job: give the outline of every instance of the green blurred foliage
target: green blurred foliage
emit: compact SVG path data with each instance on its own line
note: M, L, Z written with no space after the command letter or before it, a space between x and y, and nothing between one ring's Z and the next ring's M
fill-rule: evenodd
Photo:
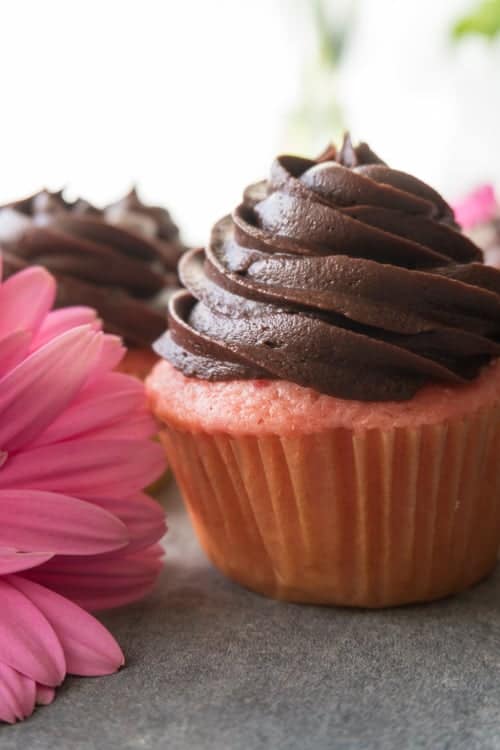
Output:
M298 0L298 4L308 15L314 31L314 47L311 53L305 58L300 85L301 94L287 122L287 142L294 151L313 154L322 151L331 140L338 140L345 129L343 113L338 99L339 67L347 45L349 33L353 26L357 0L352 0L348 3L343 0Z
M339 63L344 47L346 39L346 28L341 24L337 27L333 26L328 16L326 6L324 0L313 0L311 3L311 10L314 20L317 35L318 51L319 60L323 66L333 68Z
M480 35L490 39L495 38L500 32L500 0L482 0L471 12L458 20L452 30L452 34L455 39L460 39L465 36L474 35Z

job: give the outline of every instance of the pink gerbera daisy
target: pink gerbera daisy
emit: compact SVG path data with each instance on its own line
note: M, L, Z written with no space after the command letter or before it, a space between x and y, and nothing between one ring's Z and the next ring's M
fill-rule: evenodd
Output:
M99 675L115 672L123 663L122 651L104 627L84 610L112 607L138 599L151 589L161 567L162 547L157 543L166 529L161 508L141 491L163 472L164 462L161 448L151 440L156 428L147 410L143 386L137 379L112 371L125 352L118 338L103 334L94 312L84 307L51 311L55 295L55 281L42 268L28 268L0 284L0 600L0 719L11 723L30 715L37 703L49 703L66 674Z
M497 203L493 186L489 184L483 184L478 187L461 200L454 205L455 218L459 225L465 230L471 230L479 224L491 221L495 216L498 210Z

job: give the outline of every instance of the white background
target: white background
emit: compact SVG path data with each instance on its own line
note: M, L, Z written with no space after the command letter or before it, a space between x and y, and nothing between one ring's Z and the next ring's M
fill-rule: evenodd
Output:
M306 22L307 0L88 0L84 3L65 0L10 0L0 5L0 58L2 106L0 112L0 202L22 196L45 185L53 189L67 184L72 195L81 195L98 204L117 199L134 181L139 183L144 199L163 203L172 211L188 241L202 244L212 222L233 207L246 183L263 177L275 152L292 147L286 118L300 97L301 71L311 52L311 31ZM341 75L340 93L348 125L394 166L416 172L453 197L480 180L500 177L500 56L498 46L473 40L456 49L448 40L449 21L470 3L460 0L362 0Z

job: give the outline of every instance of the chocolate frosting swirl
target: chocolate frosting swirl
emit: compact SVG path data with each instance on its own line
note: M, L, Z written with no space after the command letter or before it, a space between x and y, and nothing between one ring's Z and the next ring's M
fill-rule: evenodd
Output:
M282 155L273 163L269 180L246 189L242 204L215 225L208 248L189 252L180 261L180 276L187 290L176 294L169 305L169 330L155 344L156 351L187 375L209 380L281 378L341 398L371 401L407 400L426 383L459 384L475 377L483 365L500 354L500 272L482 265L480 250L457 229L450 206L433 189L412 176L389 168L364 143L354 148L347 136L340 151L332 147L316 160Z
M142 204L134 190L120 202L101 210L81 199L73 203L66 201L61 192L51 193L43 191L26 199L0 208L0 245L4 254L4 264L7 274L27 265L40 264L56 275L58 283L57 306L89 305L97 309L107 331L121 335L130 346L149 346L165 328L167 302L166 293L179 287L176 265L182 250L177 230L166 210Z

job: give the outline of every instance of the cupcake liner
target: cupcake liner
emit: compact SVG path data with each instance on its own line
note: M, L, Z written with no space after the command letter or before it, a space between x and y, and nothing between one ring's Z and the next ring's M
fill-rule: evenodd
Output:
M386 429L348 429L341 427L312 434L284 436L232 436L222 433L211 434L165 425L160 434L202 546L213 563L227 576L262 594L292 601L367 607L381 607L435 599L460 591L486 576L495 565L500 537L500 404L442 424Z

